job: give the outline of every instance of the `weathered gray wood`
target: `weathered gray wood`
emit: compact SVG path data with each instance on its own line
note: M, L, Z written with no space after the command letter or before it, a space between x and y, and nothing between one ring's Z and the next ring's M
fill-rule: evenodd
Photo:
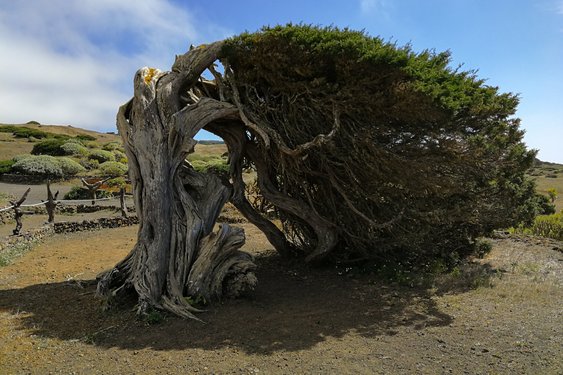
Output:
M18 201L10 201L10 202L13 207L14 211L14 215L16 223L16 227L13 231L13 235L19 235L21 231L23 224L21 219L24 213L23 212L20 207L26 199L31 189L29 187Z
M87 182L83 177L81 180L84 186L87 190L91 199L92 199L91 204L95 206L96 194L96 193L104 183L110 179L110 178L103 179L103 180L92 183Z
M233 104L192 94L191 102L183 102L183 93L191 89L200 75L217 57L221 43L194 49L177 59L172 72L163 72L150 68L141 68L134 77L134 98L119 109L117 123L129 163L129 173L138 218L140 222L136 245L128 256L113 268L99 276L98 294L109 300L127 291L134 291L139 298L138 312L142 314L149 308L164 309L183 317L195 318L193 313L199 310L190 306L186 297L203 297L207 300L221 297L224 290L236 293L252 288L256 282L252 258L238 250L244 242L244 232L224 225L217 235L212 233L216 219L231 193L215 176L198 174L184 161L197 142L193 138L200 129L217 120L236 117L238 110ZM228 282L229 288L222 288L223 282Z
M50 180L47 180L47 200L45 201L44 202L48 216L48 223L53 223L54 221L54 215L55 209L58 204L56 200L59 194L58 190L53 196L53 194L50 188Z
M125 188L121 187L120 190L120 208L122 217L126 217L128 216L127 205L126 207L125 196Z
M262 231L269 241L279 254L286 257L295 254L296 250L286 238L283 232L273 223L254 209L245 195L245 183L243 179L242 172L243 156L246 156L247 144L245 129L240 123L233 123L226 126L219 126L212 124L205 128L224 139L229 151L230 176L233 190L231 201L236 208L241 212L243 216Z

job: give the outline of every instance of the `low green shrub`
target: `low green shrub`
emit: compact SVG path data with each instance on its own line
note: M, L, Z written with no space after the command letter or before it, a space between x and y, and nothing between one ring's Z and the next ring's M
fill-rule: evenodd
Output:
M214 159L207 162L199 160L196 160L191 163L194 169L199 172L203 172L207 173L208 172L221 175L229 172L229 166L225 160L219 159Z
M27 242L27 241L18 242L12 246L9 246L0 253L0 267L3 267L13 263L14 260L23 255L32 249L40 240L36 239L31 240Z
M79 186L74 186L64 195L63 199L68 200L73 200L88 199L88 192L86 188Z
M98 168L99 169L101 174L105 176L121 176L127 173L128 168L127 165L118 162L112 161L107 161L105 162L100 164Z
M80 140L83 141L96 141L97 139L96 137L86 134L80 134L75 137L75 138Z
M89 153L87 148L80 143L78 143L73 141L69 141L60 146L63 151L64 151L65 155L81 156L85 156Z
M121 160L127 160L126 154L123 152L119 150L114 150L112 151L115 157L115 160L122 163L126 163L126 161L124 162Z
M493 246L490 240L488 240L484 238L479 238L475 240L474 245L474 254L480 258L482 258L492 250Z
M12 166L12 170L18 173L29 175L37 175L41 176L59 178L64 176L63 168L55 157L48 155L40 155L38 156L33 156L16 161Z
M79 163L85 168L88 170L93 170L98 168L100 163L96 160L89 159L87 158L82 158L84 159L80 159Z
M13 133L16 138L30 138L32 137L38 139L49 138L50 134L40 130L31 128L23 127L21 127L16 129Z
M0 128L0 132L11 133L17 138L33 138L38 139L49 138L52 134L36 129L22 126L6 125L2 125Z
M14 160L10 159L8 160L0 160L0 174L10 173L12 171L12 167L15 162Z
M90 151L88 155L88 159L92 160L96 160L100 163L103 163L109 161L115 161L115 157L113 153L109 151L99 149L95 149Z
M68 200L81 200L90 199L89 192L85 187L79 186L73 186L70 191L65 194L63 199ZM98 189L96 193L97 198L109 198L114 196L111 193L102 189Z
M63 144L65 144L65 139L50 138L35 144L31 152L32 155L44 155L57 156L61 156L65 155L65 151L62 148Z
M201 172L209 172L217 174L226 174L229 170L229 166L225 158L224 158L219 155L207 155L191 154L188 156L188 160L196 171Z
M114 141L106 143L102 146L102 149L107 151L122 150L122 146L120 142Z
M545 215L537 216L532 224L528 227L520 226L514 229L513 232L521 234L527 234L550 238L558 240L563 242L563 211L558 213L549 215Z
M106 182L106 185L110 187L120 187L118 188L124 187L128 184L127 183L124 177L116 177L111 179Z
M64 142L67 143L74 143L79 144L84 146L85 141L82 140L77 138L69 138Z
M65 157L58 157L57 160L62 169L65 176L73 176L79 173L85 172L86 170L84 167L77 162L69 158Z
M563 241L563 212L558 213L550 215L542 216L538 216L531 227L530 230L532 234L544 237L551 238L558 240Z
M154 325L162 323L165 319L165 317L164 313L158 310L154 309L150 309L144 316L146 323L150 325Z
M33 155L27 154L18 154L20 155L16 155L11 159L15 162L28 158L33 157Z
M67 176L72 176L85 171L84 167L70 158L62 157L59 158L48 155L30 155L27 157L19 158L12 166L12 171L22 174L30 175L34 175L55 178L61 178Z
M17 127L12 125L1 125L0 128L0 132L5 133L13 133L14 131Z
M535 207L534 208L536 215L547 215L554 214L556 211L555 205L552 202L550 197L542 194L537 193L532 201Z
M88 142L83 142L84 146L85 146L90 149L97 149L99 148L99 144L97 142L93 141L86 141Z

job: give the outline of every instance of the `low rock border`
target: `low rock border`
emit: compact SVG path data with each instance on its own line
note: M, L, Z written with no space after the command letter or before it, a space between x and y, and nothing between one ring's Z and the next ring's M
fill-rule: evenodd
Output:
M85 220L81 222L56 222L53 224L54 232L58 234L61 233L69 233L90 230L113 228L135 225L139 223L138 217L134 216L124 217L102 218L94 220Z
M94 220L86 220L79 222L58 222L46 225L40 228L26 231L16 236L7 236L0 240L0 253L8 252L17 247L33 246L44 238L51 235L56 234L77 232L91 230L95 230L111 228L115 228L134 225L138 224L139 220L135 215L128 217L120 217L102 218Z

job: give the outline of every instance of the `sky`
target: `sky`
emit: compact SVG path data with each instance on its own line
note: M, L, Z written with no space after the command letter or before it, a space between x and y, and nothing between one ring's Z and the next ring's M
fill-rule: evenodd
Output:
M0 0L0 123L23 123L34 120L44 124L70 125L104 132L116 131L115 118L118 107L132 96L132 79L137 69L146 66L169 70L176 55L186 52L189 46L207 43L248 31L256 31L266 25L300 23L356 29L401 45L410 44L415 51L430 49L452 51L452 67L462 64L462 69L473 70L491 86L498 86L502 92L511 92L520 94L520 105L516 116L521 118L527 146L538 150L540 160L563 163L563 0L247 0ZM200 133L199 139L211 138L209 133Z

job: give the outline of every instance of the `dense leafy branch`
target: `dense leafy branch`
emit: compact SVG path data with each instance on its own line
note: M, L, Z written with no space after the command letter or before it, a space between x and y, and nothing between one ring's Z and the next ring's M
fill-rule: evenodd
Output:
M530 201L534 194L532 184L525 181L524 173L533 161L534 153L524 147L518 119L513 118L518 101L516 95L499 93L497 88L488 86L473 73L449 68L449 53L415 52L354 31L289 25L238 36L227 41L221 53L226 74L217 81L224 96L239 108L240 118L248 133L243 149L244 161L256 166L261 192L277 207L289 242L306 253L309 260L318 260L331 253L341 256L379 256L391 250L426 256L453 252L468 253L473 238L534 216Z

